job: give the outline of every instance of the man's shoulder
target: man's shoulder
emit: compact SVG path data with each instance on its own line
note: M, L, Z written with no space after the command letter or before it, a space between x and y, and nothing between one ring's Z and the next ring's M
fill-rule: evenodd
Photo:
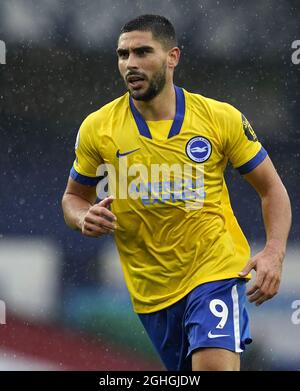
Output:
M98 125L103 121L107 122L108 121L110 117L114 116L120 113L120 110L124 109L126 107L128 99L127 93L105 104L95 111L91 113L85 118L84 123L87 125Z
M204 96L202 94L191 92L186 91L191 108L195 110L199 109L206 110L210 115L215 116L227 116L234 115L237 110L234 106L227 102Z

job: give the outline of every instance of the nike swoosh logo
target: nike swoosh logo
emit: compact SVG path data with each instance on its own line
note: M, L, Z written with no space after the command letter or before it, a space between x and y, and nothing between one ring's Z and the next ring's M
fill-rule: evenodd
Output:
M231 335L219 334L212 334L211 331L209 331L208 336L208 338L213 338L226 337Z
M136 149L122 153L121 153L119 149L116 153L116 157L119 158L123 156L125 156L134 152L138 151L140 148L138 148Z

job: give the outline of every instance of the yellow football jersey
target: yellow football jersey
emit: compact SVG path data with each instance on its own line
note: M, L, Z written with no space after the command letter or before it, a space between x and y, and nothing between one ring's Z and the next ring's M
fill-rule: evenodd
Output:
M164 308L178 301L198 285L206 282L236 277L250 257L249 246L233 213L223 175L228 161L243 174L248 173L263 161L267 153L260 143L246 118L231 105L188 92L176 86L176 115L173 121L145 121L134 105L134 102L128 93L106 105L86 118L80 128L76 143L76 159L70 174L73 179L87 185L98 185L97 190L101 199L108 180L108 190L115 196L111 209L117 217L118 226L115 237L126 281L135 311L139 313L150 313ZM104 163L109 176L102 179Z

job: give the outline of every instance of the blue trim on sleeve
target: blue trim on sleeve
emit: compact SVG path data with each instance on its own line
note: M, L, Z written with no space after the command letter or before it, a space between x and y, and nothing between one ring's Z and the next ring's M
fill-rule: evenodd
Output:
M237 169L239 172L239 173L243 175L248 173L252 171L255 168L265 159L268 154L266 150L262 147L261 148L259 151L251 160L239 167L237 167Z
M95 186L97 185L100 179L100 177L90 177L80 174L76 171L74 167L72 167L70 171L70 177L77 182L84 185Z

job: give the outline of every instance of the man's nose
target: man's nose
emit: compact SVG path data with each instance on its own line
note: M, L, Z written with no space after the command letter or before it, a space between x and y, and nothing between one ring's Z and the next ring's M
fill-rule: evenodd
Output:
M137 69L138 67L138 62L136 56L132 53L130 53L127 60L127 68L130 69Z

